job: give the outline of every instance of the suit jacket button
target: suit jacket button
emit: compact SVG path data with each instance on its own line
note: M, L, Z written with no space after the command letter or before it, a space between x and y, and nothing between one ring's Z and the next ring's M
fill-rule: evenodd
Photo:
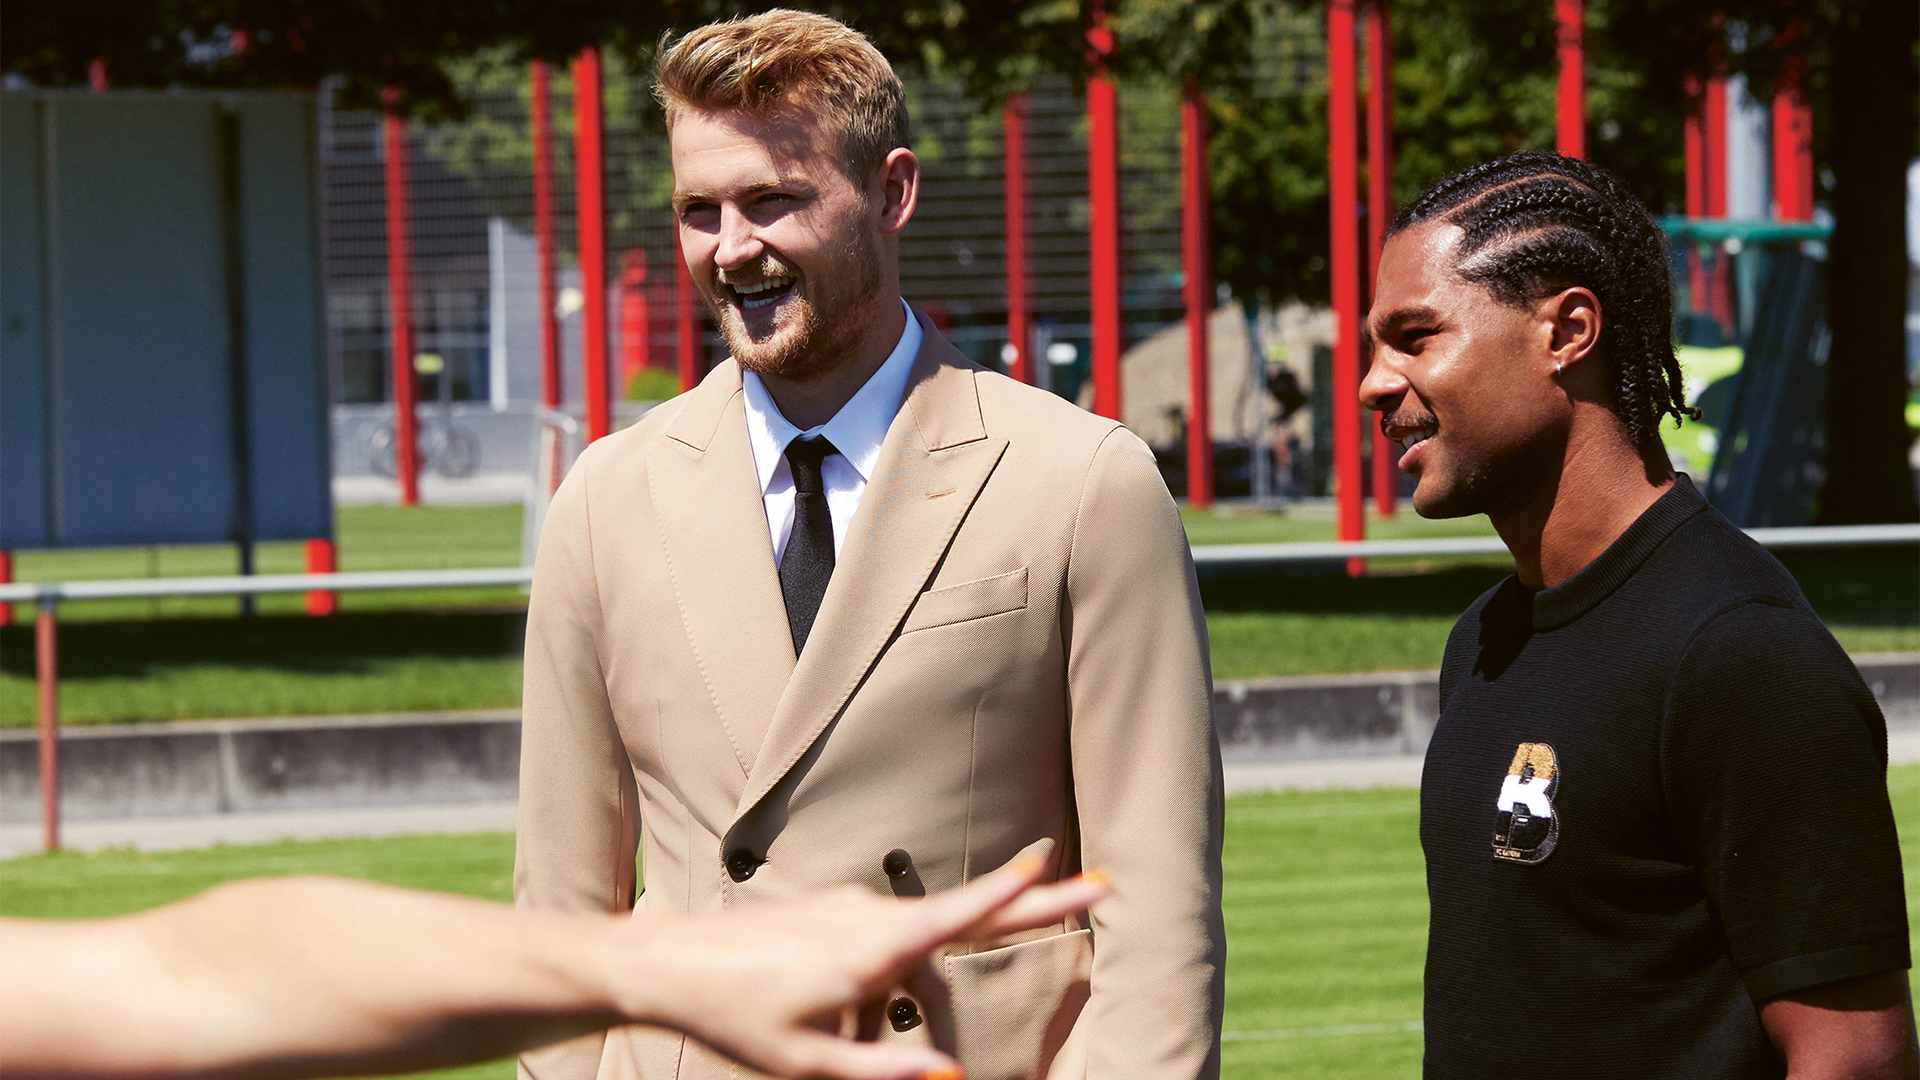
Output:
M742 882L752 877L761 861L753 852L745 848L736 848L728 854L725 865L730 878L735 882Z
M882 864L884 872L891 878L897 879L905 877L912 869L912 861L909 853L901 849L894 849L886 854L883 858Z
M914 1001L908 998L903 997L892 1000L888 1008L888 1017L893 1030L902 1032L910 1030L922 1023L922 1018Z

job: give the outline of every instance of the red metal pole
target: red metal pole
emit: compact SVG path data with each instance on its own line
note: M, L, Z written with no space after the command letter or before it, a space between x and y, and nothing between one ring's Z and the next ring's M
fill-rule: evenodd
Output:
M1330 247L1331 298L1336 323L1332 375L1334 464L1338 509L1338 538L1345 541L1364 538L1360 414L1356 402L1359 382L1360 264L1357 188L1358 150L1354 0L1329 0L1327 7L1327 65L1329 121ZM1348 573L1355 577L1364 572L1364 560L1348 559Z
M1210 396L1210 318L1213 307L1210 241L1210 187L1206 98L1194 76L1186 77L1181 105L1182 131L1182 246L1183 296L1187 334L1189 412L1186 435L1187 490L1189 507L1200 509L1214 505Z
M13 582L13 560L11 551L0 550L0 584L9 584ZM13 609L11 603L0 603L0 626L11 625L13 616Z
M651 319L646 291L647 263L645 251L641 248L631 248L623 253L619 290L619 329L620 381L615 391L623 397L636 372L652 367L649 333Z
M405 122L391 110L383 117L389 318L389 340L395 412L395 467L400 486L400 505L418 505L418 473L413 330L412 326L411 263ZM383 95L390 109L398 107L399 90L389 86Z
M564 383L561 375L559 333L556 309L552 166L550 70L544 62L534 61L530 66L530 137L532 145L532 172L537 265L542 388L542 401L548 409L557 408L561 402Z
M1118 420L1122 413L1121 355L1120 208L1117 93L1106 73L1105 59L1113 51L1114 41L1101 0L1093 0L1092 23L1088 33L1092 71L1087 84L1090 259L1091 368L1094 386L1093 410L1097 415Z
M583 374L586 438L589 443L611 433L611 414L608 384L608 333L602 91L601 69L597 48L584 48L571 66L575 109L576 204L577 230L583 302Z
M1727 120L1727 84L1724 78L1712 77L1707 80L1703 105L1703 194L1705 217L1722 218L1726 216L1728 191L1727 161L1728 143Z
M1012 349L1008 365L1009 376L1023 383L1032 383L1034 379L1031 356L1032 328L1028 275L1029 265L1027 218L1027 156L1026 152L1028 107L1026 95L1016 94L1009 97L1003 108L1003 138L1005 226L1006 243L1007 337Z
M693 388L701 380L697 350L697 338L700 317L691 275L676 227L675 233L674 282L676 337L676 358L680 389L682 393Z
M109 89L109 81L107 71L107 61L103 58L95 58L89 62L89 86L92 92L100 93Z
M52 599L43 599L40 604L35 630L36 670L38 697L38 740L44 847L49 853L60 848L60 808L58 759L59 715L56 606Z
M1563 155L1584 159L1584 87L1583 0L1553 0L1557 29L1556 39L1559 66L1556 99L1557 150Z
M307 574L333 573L337 570L335 542L329 539L310 539L304 544L305 567ZM328 616L338 612L339 594L331 590L311 590L304 594L304 611L311 616Z
M1772 105L1773 177L1778 219L1786 221L1812 221L1814 206L1812 135L1813 117L1802 91L1802 78L1805 68L1804 61L1795 55L1784 59Z
M1717 74L1719 57L1712 57L1717 73L1706 81L1703 109L1703 171L1705 216L1712 218L1724 218L1727 213L1728 184L1727 161L1728 142L1727 121L1727 81ZM1729 329L1733 323L1726 271L1726 256L1716 247L1712 253L1706 273L1707 308L1721 327Z
M1364 7L1364 31L1367 63L1368 257L1365 296L1370 304L1385 235L1394 212L1393 197L1394 150L1392 135L1392 60L1388 0L1375 0ZM1369 424L1372 461L1372 484L1376 514L1385 519L1396 514L1399 479L1394 448L1377 425Z
M1684 184L1684 212L1690 219L1705 216L1707 172L1704 123L1705 95L1703 81L1699 76L1690 74L1685 77L1683 90L1688 109L1683 128ZM1707 310L1707 276L1697 241L1689 241L1687 250L1688 307L1690 312L1700 314Z

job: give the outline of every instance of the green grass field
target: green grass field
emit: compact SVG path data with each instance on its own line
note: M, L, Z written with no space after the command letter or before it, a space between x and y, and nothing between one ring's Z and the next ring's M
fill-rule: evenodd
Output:
M259 619L235 620L236 601L224 598L76 602L61 607L62 717L69 723L508 707L518 703L524 595L510 588L346 594L341 616L315 620L299 616L299 596L263 597ZM1365 579L1311 572L1208 581L1203 588L1217 679L1430 668L1439 664L1448 630L1465 606L1510 571L1508 560L1493 555L1456 560L1379 560ZM511 566L519 561L520 507L349 507L339 510L338 543L342 570ZM1842 644L1854 652L1920 650L1920 564L1910 547L1852 551L1800 551L1782 555ZM235 570L231 548L199 546L17 554L16 573L23 581L224 574ZM1185 523L1195 544L1328 540L1335 530L1329 507L1308 505L1286 513L1188 512ZM30 628L0 628L0 727L29 725L36 715ZM1369 522L1369 535L1397 538L1487 534L1484 518L1431 522L1405 511L1391 520ZM299 571L297 544L262 545L261 572Z
M1224 1075L1230 1080L1382 1080L1419 1075L1422 981L1427 905L1417 834L1418 798L1410 789L1241 796L1227 802L1224 903L1229 947ZM512 836L495 835L290 844L165 854L121 852L35 856L0 862L0 914L18 917L93 917L145 910L238 877L300 873L336 874L505 901L510 895ZM1907 867L1920 867L1920 765L1895 768L1888 777ZM466 1080L510 1080L511 1065L500 1063L438 1076ZM1920 873L1908 873L1908 914L1920 939Z

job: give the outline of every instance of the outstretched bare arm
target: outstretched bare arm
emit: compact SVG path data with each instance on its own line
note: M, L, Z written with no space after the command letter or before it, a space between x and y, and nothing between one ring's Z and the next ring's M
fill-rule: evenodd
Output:
M517 913L487 902L332 878L286 878L235 883L144 914L91 922L0 921L0 1051L9 1077L316 1077L404 1072L486 1060L618 1023L650 1023L680 1029L756 1067L782 1075L876 1080L939 1075L954 1063L924 1048L855 1044L835 1037L842 1011L884 991L898 975L942 942L1055 922L1104 894L1100 883L1080 880L1029 890L1037 865L1006 868L965 888L907 904L850 887L804 900L700 917L639 912L635 917Z

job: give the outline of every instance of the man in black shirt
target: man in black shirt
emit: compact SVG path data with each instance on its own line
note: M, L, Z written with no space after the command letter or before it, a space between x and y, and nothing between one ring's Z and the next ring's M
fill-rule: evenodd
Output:
M1477 600L1451 634L1441 676L1441 713L1423 771L1421 829L1432 911L1426 982L1427 1077L1920 1077L1906 977L1910 954L1899 852L1885 783L1886 725L1870 693L1784 569L1671 472L1656 432L1661 416L1687 413L1670 339L1671 301L1663 242L1650 218L1607 172L1551 153L1523 153L1443 179L1402 212L1383 253L1369 326L1374 363L1360 390L1417 481L1412 501L1424 517L1487 514L1516 559L1516 575Z

